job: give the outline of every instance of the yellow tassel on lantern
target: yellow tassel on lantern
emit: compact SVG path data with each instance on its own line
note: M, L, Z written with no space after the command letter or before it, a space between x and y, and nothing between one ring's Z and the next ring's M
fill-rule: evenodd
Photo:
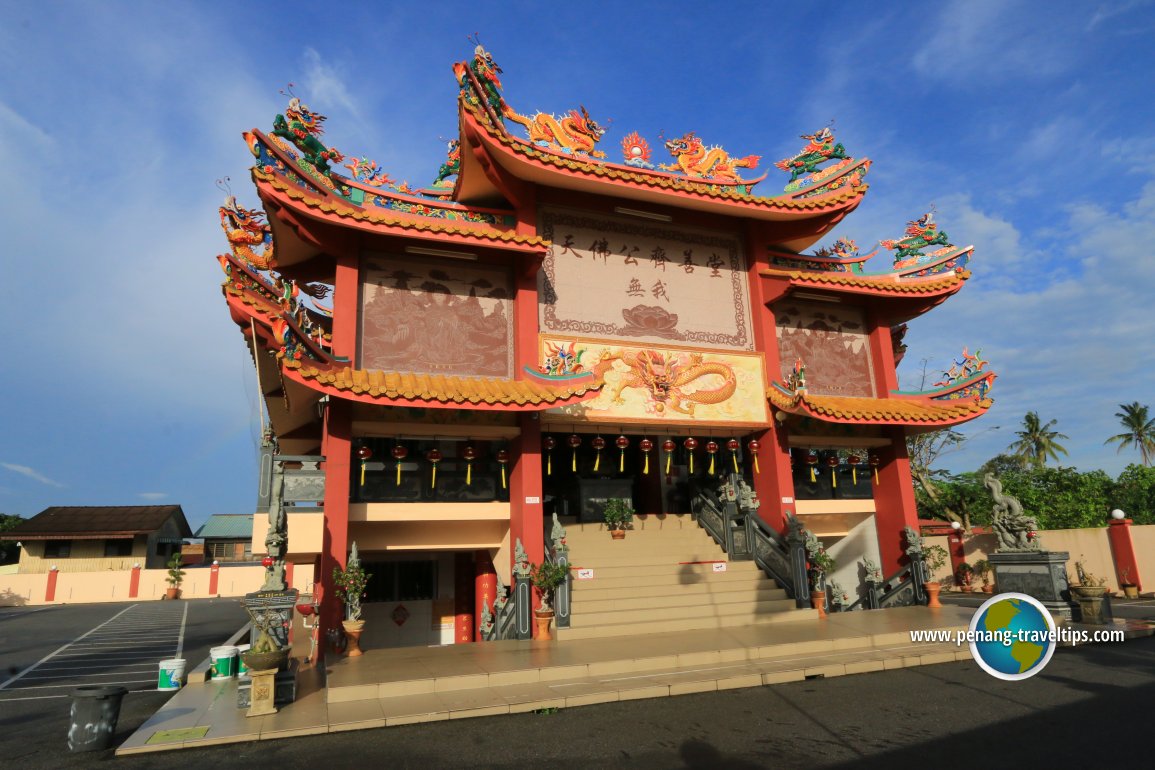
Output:
M693 472L694 474L693 455L692 451L689 455L689 472L692 476Z
M666 467L665 471L666 475L669 475L671 470L672 452L667 454L667 458Z
M507 488L506 469L504 462L501 466L501 470L502 488L505 489Z
M757 455L754 455L753 460L755 473L760 473L760 469Z
M815 468L812 464L810 467L810 479L811 483L815 483L817 479L816 478L816 473Z
M621 450L619 466L619 473L624 473L624 450L625 449Z
M873 469L874 477L874 483L876 486L879 484L879 480L877 468Z
M471 486L471 473L472 463L467 461L467 478L466 480L467 486Z
M735 474L741 473L740 472L737 459L737 453L732 451L732 460Z
M547 453L547 476L552 474L552 455Z
M856 470L857 469L852 467L852 481L853 485L857 486L857 481Z
M597 450L595 458L595 464L593 470L595 472L599 471L600 463L600 450Z
M836 470L832 469L832 488L837 488L837 474Z
M714 475L715 469L715 457L714 453L710 453L710 463L708 473L710 475Z
M402 464L399 460L396 464L396 485L400 487L402 468Z
M576 449L572 456L572 462L571 471L575 473L577 472L576 453Z
M644 453L644 463L643 474L648 474L649 465L649 461L648 452Z
M364 485L365 481L366 467L366 462L362 460L361 466L360 481L360 485Z
M435 488L436 484L436 480L437 464L433 462L432 469L431 488Z

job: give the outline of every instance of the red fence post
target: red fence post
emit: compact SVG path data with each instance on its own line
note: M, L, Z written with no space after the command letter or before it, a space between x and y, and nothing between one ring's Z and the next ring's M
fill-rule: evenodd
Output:
M130 574L130 579L128 597L131 598L137 598L139 594L141 567L139 563L137 563L132 566Z
M55 598L56 589L58 577L58 569L56 566L52 566L48 574L47 579L45 593L45 602L53 602Z
M1121 588L1123 583L1134 584L1141 593L1142 585L1131 535L1132 520L1125 518L1122 511L1117 510L1112 512L1112 516L1107 534L1112 553L1117 578Z

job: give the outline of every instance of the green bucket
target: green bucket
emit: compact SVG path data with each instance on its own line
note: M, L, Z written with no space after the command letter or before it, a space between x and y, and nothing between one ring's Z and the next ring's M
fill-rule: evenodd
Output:
M249 677L248 667L246 667L242 654L250 650L251 644L238 645L237 672L238 677Z
M238 657L238 648L234 646L211 647L210 654L213 665L212 678L231 678L237 676L239 658Z

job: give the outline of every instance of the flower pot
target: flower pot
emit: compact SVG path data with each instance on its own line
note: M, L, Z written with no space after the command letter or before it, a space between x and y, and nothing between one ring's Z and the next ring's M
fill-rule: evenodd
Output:
M283 669L288 661L289 650L285 649L266 652L252 652L251 650L240 653L241 658L250 671L274 669L279 670Z
M1105 596L1108 590L1106 586L1087 586L1077 585L1070 588L1071 592L1076 596L1082 598L1101 598Z
M165 595L166 599L171 600L179 599L181 594L181 588L177 587L170 587L166 589L166 593Z
M1139 598L1138 585L1126 585L1120 585L1126 598L1131 599L1135 599Z
M937 582L924 583L924 588L928 597L927 608L941 608L943 606L939 600L939 596L941 589L941 583Z
M825 605L826 595L825 591L811 591L810 597L811 601L811 606L818 611L818 617L823 618L827 616Z
M553 640L550 628L551 623L555 616L555 612L551 609L539 609L534 611L537 633L535 637L539 640Z
M615 529L611 531L611 535L612 539L616 540L620 540L624 539L626 534L624 529Z
M994 590L993 584L984 584L982 587L982 592L986 594L993 594Z
M965 593L969 593L973 592L973 587L969 585L964 585L960 587L961 592Z
M359 645L359 641L365 624L365 620L347 620L342 622L342 626L344 630L347 641L346 653L347 657L352 657L361 656L363 653Z

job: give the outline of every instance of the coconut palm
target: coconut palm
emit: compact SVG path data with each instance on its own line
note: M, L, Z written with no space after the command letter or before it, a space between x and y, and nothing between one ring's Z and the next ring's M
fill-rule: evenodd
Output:
M1015 431L1019 439L1008 448L1036 468L1040 468L1045 464L1048 457L1058 461L1060 454L1067 455L1067 451L1056 439L1068 439L1069 437L1052 429L1058 421L1054 419L1043 425L1037 412L1029 411L1023 419L1023 430Z
M1121 412L1117 412L1115 416L1119 418L1126 432L1111 437L1104 443L1119 443L1118 451L1131 446L1138 448L1144 466L1150 466L1155 455L1155 418L1148 418L1148 406L1134 402L1130 404L1120 404Z

